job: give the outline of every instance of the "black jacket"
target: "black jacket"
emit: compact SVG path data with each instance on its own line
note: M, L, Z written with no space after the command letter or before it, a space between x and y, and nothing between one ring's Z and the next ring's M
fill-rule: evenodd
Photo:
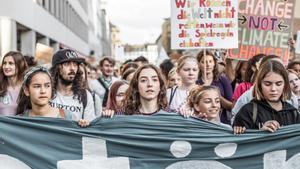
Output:
M297 109L290 104L286 102L282 102L283 104L283 109L279 111L277 111L270 106L267 101L262 101L252 100L251 102L243 106L237 114L233 123L233 126L243 126L247 128L248 129L259 129L266 122L270 120L276 120L282 126L283 126L300 123L300 117ZM253 106L255 102L257 105L257 116L254 124L253 119Z

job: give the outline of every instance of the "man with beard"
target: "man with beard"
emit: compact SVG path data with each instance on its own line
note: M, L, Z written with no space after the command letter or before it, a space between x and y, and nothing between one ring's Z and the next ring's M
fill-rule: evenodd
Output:
M79 64L84 62L84 58L79 58L77 53L75 51L68 49L64 49L57 52L53 55L51 73L54 80L53 86L56 94L54 99L50 103L52 107L56 107L72 113L72 119L77 121L83 119L90 121L94 119L95 117L93 98L91 94L88 90L83 87L82 73L79 69Z

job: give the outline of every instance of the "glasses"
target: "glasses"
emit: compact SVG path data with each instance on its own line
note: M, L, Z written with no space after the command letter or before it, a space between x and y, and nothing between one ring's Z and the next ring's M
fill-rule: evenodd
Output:
M118 97L124 97L125 95L125 93L119 93L115 96Z

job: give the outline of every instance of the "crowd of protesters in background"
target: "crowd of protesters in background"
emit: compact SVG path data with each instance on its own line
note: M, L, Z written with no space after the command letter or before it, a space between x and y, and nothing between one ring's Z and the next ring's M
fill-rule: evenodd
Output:
M218 55L226 55L225 51L201 50L195 55L190 54L184 55L179 53L170 55L170 59L165 60L157 66L148 62L146 57L140 56L133 60L127 60L116 68L116 61L111 57L103 57L97 62L93 55L86 58L79 56L76 51L69 49L62 49L53 54L50 70L38 64L32 56L23 56L20 52L12 51L3 56L0 69L0 115L7 116L46 117L59 118L78 121L79 126L85 127L96 118L111 118L115 115L154 115L162 113L170 113L207 121L228 128L232 128L236 134L241 134L248 129L264 130L274 132L283 126L300 123L299 111L300 107L300 60L293 56L287 66L282 63L280 56L272 55L258 54L246 61L237 61L221 56L221 62Z

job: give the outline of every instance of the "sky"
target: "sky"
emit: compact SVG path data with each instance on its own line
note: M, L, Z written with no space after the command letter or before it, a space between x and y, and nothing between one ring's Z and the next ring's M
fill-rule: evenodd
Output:
M137 44L142 44L146 42L154 43L162 31L162 28L161 28L165 18L170 17L170 0L107 0L107 13L109 18L111 22L119 28L121 32L121 39L122 43Z

